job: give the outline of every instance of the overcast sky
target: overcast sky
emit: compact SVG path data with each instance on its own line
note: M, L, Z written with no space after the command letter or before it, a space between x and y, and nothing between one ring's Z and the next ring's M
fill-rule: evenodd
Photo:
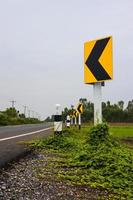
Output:
M112 103L121 100L127 101L133 99L133 0L113 0L109 1L105 0L0 0L0 110L10 106L12 99L16 100L16 108L22 111L22 106L27 105L30 109L40 113L43 118L47 117L55 112L55 104L60 103L63 108L67 106L76 105L80 97L93 101L93 90L91 85L85 85L83 81L84 74L83 67L83 50L84 42L112 35L113 37L113 54L114 76L114 80L107 82L102 91L104 101L110 100Z

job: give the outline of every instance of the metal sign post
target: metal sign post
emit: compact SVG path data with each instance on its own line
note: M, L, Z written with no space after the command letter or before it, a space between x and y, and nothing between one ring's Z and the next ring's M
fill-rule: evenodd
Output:
M100 123L102 123L102 94L101 92L102 86L100 82L96 82L98 83L94 83L93 87L94 97L94 125L96 125Z

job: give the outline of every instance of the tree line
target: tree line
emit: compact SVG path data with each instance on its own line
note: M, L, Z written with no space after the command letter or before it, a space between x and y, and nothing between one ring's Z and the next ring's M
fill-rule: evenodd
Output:
M4 111L0 111L0 126L9 125L14 125L25 124L29 124L40 123L41 121L39 119L35 118L27 118L24 114L20 114L19 111L14 108L10 107L12 108L8 108Z
M133 100L130 101L129 100L126 107L124 101L118 101L117 103L111 104L111 102L110 101L104 102L102 102L102 109L103 121L112 122L133 122ZM94 104L86 99L87 98L80 98L79 101L83 103L84 111L82 114L82 122L93 122L94 116ZM62 112L62 118L64 122L65 120L67 115L71 115L73 112L73 106L70 107L72 108L69 108L65 107ZM46 118L46 121L53 121L53 116Z

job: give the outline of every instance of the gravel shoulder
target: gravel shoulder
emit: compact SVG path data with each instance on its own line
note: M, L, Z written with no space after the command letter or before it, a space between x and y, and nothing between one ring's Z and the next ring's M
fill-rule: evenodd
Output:
M21 158L18 162L14 162L10 164L7 168L0 169L0 200L84 200L107 199L112 199L111 194L109 195L107 191L99 190L101 189L96 189L86 186L77 186L69 184L68 182L56 179L56 175L59 169L56 164L57 164L57 160L61 158L57 155L51 153L45 152L38 152L27 155L25 158ZM114 199L121 199L118 197Z

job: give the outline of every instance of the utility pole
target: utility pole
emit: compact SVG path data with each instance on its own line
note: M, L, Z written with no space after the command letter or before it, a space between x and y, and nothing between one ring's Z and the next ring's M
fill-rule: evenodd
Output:
M38 113L36 111L36 117L38 120Z
M10 101L12 105L12 108L16 107L15 106L16 101L15 100L11 100L13 101Z
M12 118L14 116L14 112L15 106L16 101L14 100L10 101L11 102L12 114Z
M28 118L30 118L30 112L32 111L28 110Z
M34 118L34 111L32 109L31 113L32 111L32 118Z
M26 111L28 107L27 106L23 106L24 108L24 114L26 118Z

